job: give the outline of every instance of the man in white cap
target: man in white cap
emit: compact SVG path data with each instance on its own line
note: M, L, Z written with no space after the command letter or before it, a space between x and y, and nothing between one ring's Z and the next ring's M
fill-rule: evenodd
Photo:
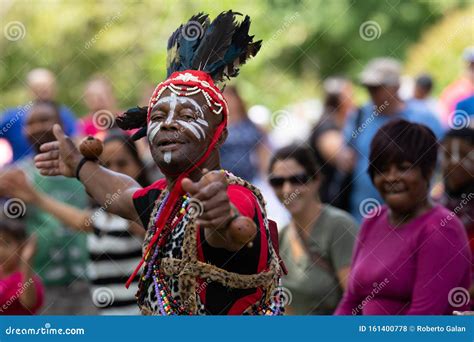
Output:
M373 185L367 172L369 151L371 141L378 129L390 120L399 119L422 123L430 127L439 139L443 135L443 130L435 114L422 107L412 103L403 101L398 94L400 84L401 66L397 60L385 57L371 60L360 75L361 84L367 89L371 100L360 108L348 118L344 131L346 147L340 154L338 160L338 167L345 172L352 172L351 190L349 196L349 212L360 222L363 217L364 211L360 209L362 203L369 198L382 204L382 200Z

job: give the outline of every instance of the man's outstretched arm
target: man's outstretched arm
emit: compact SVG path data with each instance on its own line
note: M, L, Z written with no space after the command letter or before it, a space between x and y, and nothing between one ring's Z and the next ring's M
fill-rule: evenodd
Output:
M114 172L92 162L86 162L82 167L79 174L80 181L84 184L86 191L102 206L107 207L107 211L133 221L140 222L137 212L134 208L132 196L135 191L141 187L135 180L128 176ZM82 156L70 138L67 137L59 125L55 125L52 129L57 140L55 141L43 144L40 149L41 152L35 157L35 164L42 175L49 176L53 176L62 175L68 177L75 177L77 167L82 158Z

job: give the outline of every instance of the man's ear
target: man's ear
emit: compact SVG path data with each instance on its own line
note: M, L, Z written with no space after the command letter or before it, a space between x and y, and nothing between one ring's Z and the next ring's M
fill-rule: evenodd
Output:
M216 145L217 145L216 147L218 148L222 146L226 140L228 135L228 131L227 126L222 132L222 133Z

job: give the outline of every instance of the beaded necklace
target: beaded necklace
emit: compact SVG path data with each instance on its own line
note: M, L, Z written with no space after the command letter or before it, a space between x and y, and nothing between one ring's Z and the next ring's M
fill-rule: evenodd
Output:
M150 252L145 256L146 264L146 272L142 279L146 289L153 283L158 303L159 309L161 315L172 315L176 314L185 315L192 315L192 313L186 311L183 306L179 304L173 297L172 293L168 286L163 274L159 270L159 261L158 257L160 249L164 246L169 235L178 225L181 222L188 212L187 208L190 201L190 197L184 194L176 205L159 236L158 242L154 247L153 253L150 258ZM169 197L169 193L165 189L155 203L155 211L158 206L151 230L153 236L156 230L156 223L161 215Z
M162 315L193 315L189 312L173 298L171 291L168 286L164 277L157 266L154 269L153 282L161 316Z
M182 220L187 212L186 208L189 203L190 199L187 195L183 195L176 205L166 223L164 228L161 232L159 237L158 242L154 248L153 254L151 258L149 258L149 253L145 256L146 264L148 269L146 274L142 280L146 280L150 277L152 270L152 266L156 263L160 248L164 245L169 235L176 227ZM167 191L162 200L161 201L161 196L157 201L157 205L159 202L159 207L154 220L153 224L152 233L154 234L156 230L156 224L164 208L169 197L169 193Z

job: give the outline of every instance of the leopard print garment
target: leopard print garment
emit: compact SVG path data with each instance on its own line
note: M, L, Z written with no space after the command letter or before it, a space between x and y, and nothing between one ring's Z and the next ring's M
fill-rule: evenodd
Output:
M269 283L265 288L264 295L259 303L255 303L252 307L262 304L269 301L271 294L277 285L281 272L276 254L270 239L268 237L269 264L271 271L266 275L266 279L255 282L252 276L233 274L229 277L229 272L214 266L205 264L203 268L207 268L207 274L223 284L229 282L229 278L232 278L230 282L231 287L240 288L252 288L261 286L262 282ZM158 262L163 261L170 263L183 261L183 248L185 244L185 231L188 230L188 246L190 243L194 248L187 247L187 253L190 249L195 251L197 246L195 239L195 234L189 232L195 226L186 214L183 219L168 237L166 243L158 252ZM182 277L180 286L179 268L175 270L171 267L165 267L169 272L165 279L173 297L178 303L182 303L182 297L189 298L192 296L194 301L192 309L193 314L201 315L205 315L206 311L204 305L200 302L200 297L194 290L197 286L191 281L183 282ZM160 311L155 289L151 280L144 281L142 277L146 274L149 266L145 265L139 284L139 290L137 293L138 304L143 314L148 315L159 315ZM242 185L253 192L259 205L266 231L267 236L270 237L265 208L265 202L259 190L246 181L227 172L227 180L229 185L234 184ZM144 242L143 247L143 252L145 252L152 237L153 227L156 217L156 213L159 205L163 199L167 190L164 190L156 201L155 206L150 218L150 222ZM265 278L264 274L260 274L261 278Z
M163 248L159 250L158 259L160 260L164 258L168 258L181 259L182 255L182 248L185 228L189 222L188 220L182 220L174 230L172 234L169 234L167 241ZM145 289L146 295L144 299L143 306L154 314L159 314L159 307L153 282ZM181 302L181 297L179 289L179 281L177 277L166 276L166 280L167 284L171 291L173 298L179 302ZM205 315L204 305L199 302L198 305L198 315ZM151 238L151 233L147 243L143 245L145 250ZM143 274L146 274L147 267L145 267Z

